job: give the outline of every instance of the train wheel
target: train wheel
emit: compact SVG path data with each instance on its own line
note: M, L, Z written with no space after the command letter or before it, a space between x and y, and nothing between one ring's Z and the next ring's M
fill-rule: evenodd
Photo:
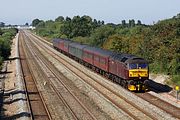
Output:
M118 79L118 84L121 84L121 79Z
M126 90L127 88L127 82L125 80L123 83L123 86Z

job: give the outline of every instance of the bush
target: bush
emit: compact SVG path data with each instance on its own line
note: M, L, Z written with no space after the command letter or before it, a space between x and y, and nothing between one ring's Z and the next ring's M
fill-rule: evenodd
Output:
M2 65L3 59L0 55L0 67Z
M10 54L11 50L11 47L12 41L11 41L18 31L17 29L4 29L6 30L1 30L0 41L0 67L2 64L3 60L8 58Z
M172 79L173 84L180 86L180 75L174 75L173 74Z

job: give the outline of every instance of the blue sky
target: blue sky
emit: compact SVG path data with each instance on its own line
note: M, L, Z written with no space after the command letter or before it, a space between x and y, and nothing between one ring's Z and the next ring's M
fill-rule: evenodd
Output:
M26 22L31 23L33 19L38 18L44 20L48 20L52 19L53 20L59 16L63 16L65 17L67 16L72 17L78 15L82 16L83 15L88 15L98 20L104 20L106 24L107 23L121 23L122 20L127 20L131 19L140 20L144 23L147 24L151 24L158 21L163 19L170 18L174 16L179 13L180 13L180 0L0 0L0 23L1 21L7 24L25 24Z

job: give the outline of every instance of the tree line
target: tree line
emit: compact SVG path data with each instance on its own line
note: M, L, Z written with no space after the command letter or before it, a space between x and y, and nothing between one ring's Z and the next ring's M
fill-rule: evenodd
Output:
M100 47L102 48L120 52L133 54L144 58L148 60L150 64L150 71L156 73L162 73L167 74L172 76L172 82L180 85L180 80L179 82L180 76L180 14L168 19L159 21L153 25L147 25L143 24L140 20L135 21L134 19L127 21L123 20L118 24L109 23L105 24L104 21L93 19L89 16L74 16L73 18L67 17L65 18L61 16L57 17L54 21L52 20L45 21L37 19L32 20L32 25L36 27L35 32L40 35L50 40L53 38L67 38L82 43Z
M0 27L0 69L1 67L1 66L4 60L8 59L8 58L11 53L11 46L13 37L15 36L18 31L18 30L14 28L8 29L1 29Z

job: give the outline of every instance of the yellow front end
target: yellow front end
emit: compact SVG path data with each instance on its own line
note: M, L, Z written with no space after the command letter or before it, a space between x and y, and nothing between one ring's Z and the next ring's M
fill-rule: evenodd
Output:
M129 75L130 79L131 77L136 78L148 77L148 70L146 69L132 69L130 70L129 71Z
M131 91L146 91L147 89L145 85L141 82L137 82L140 80L140 81L144 79L142 78L147 79L149 75L148 74L148 69L132 69L130 70L129 71L129 77L131 80L131 77L133 81L134 79L134 84L128 84L128 89Z

